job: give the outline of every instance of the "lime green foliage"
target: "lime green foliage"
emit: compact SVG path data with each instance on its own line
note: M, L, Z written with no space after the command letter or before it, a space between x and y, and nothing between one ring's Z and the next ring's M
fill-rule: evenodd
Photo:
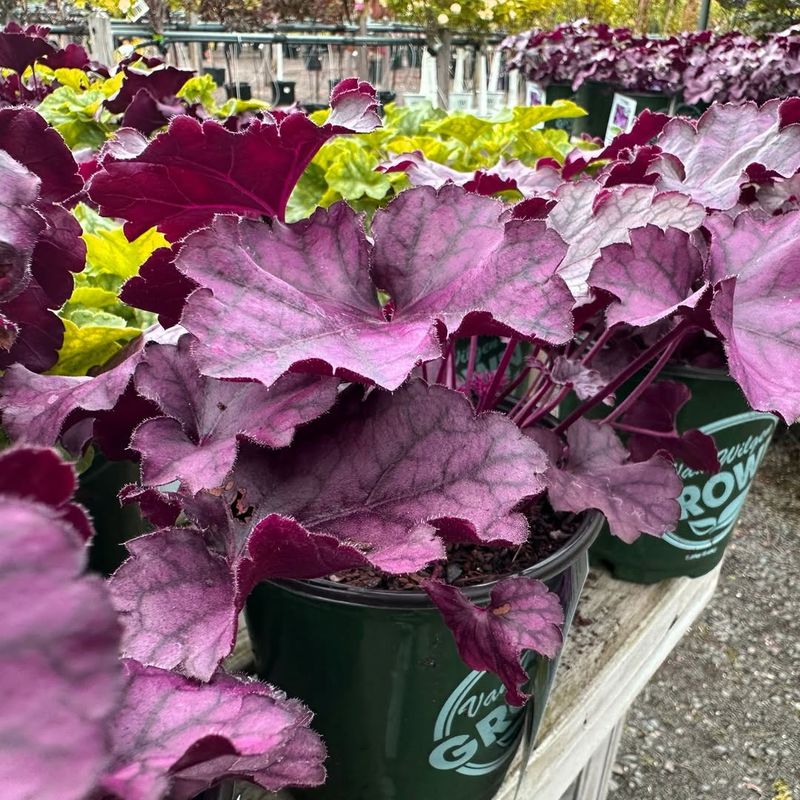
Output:
M83 238L87 246L87 262L84 271L76 275L76 286L71 297L59 312L65 327L65 335L58 362L51 372L62 375L83 375L104 364L120 350L122 346L134 338L155 321L154 315L128 306L119 300L118 293L123 283L138 272L139 267L156 248L167 245L163 236L153 229L132 242L128 242L119 224L100 216L84 205L78 205L74 212L84 230Z
M375 171L377 166L396 155L419 150L430 160L464 172L493 167L502 159L517 159L530 166L545 156L562 161L573 145L565 131L536 127L549 120L582 116L586 113L571 101L557 101L554 105L506 109L488 120L461 112L447 113L423 102L407 107L387 106L383 127L371 134L336 137L323 146L301 178L290 199L287 216L290 221L308 217L317 206L326 207L343 198L357 209L369 214L409 184L404 173L381 173ZM311 115L316 124L323 124L328 111Z
M779 779L774 782L773 789L774 794L772 800L794 800L793 795L790 788L786 782Z
M60 69L49 73L63 85L59 86L38 105L36 110L62 135L71 149L89 148L98 149L116 128L114 117L102 105L104 100L117 92L121 85L124 75L120 73L109 79L90 82L81 70ZM50 76L38 65L36 77Z
M218 106L215 99L216 85L210 75L195 76L188 80L176 95L191 104L200 103L213 116L221 119L225 119L230 116L249 111L258 111L268 108L269 104L263 101L254 99L250 100L241 100L237 98L231 98L222 105Z

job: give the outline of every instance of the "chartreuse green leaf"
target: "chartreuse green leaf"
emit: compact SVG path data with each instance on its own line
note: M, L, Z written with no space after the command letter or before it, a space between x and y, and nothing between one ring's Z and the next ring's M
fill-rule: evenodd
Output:
M118 90L125 75L121 72L110 79L96 81L87 85L74 74L80 70L55 70L56 76L64 84L56 89L37 106L37 110L49 124L59 131L71 149L89 148L96 149L102 145L114 129L113 117L102 105L103 101Z
M391 184L386 175L375 170L378 164L373 154L368 153L359 146L341 147L353 144L352 140L341 140L335 144L340 146L342 157L337 159L328 169L325 176L329 187L347 199L358 199L365 195L376 200L382 200L391 190Z
M493 125L491 121L461 112L455 112L436 122L426 124L425 128L429 133L456 139L468 147L479 138L492 129Z
M127 240L119 223L101 217L87 206L80 204L73 210L84 231L83 236L87 246L86 268L75 276L76 288L59 313L65 325L64 341L59 353L59 360L51 372L60 375L84 375L94 368L103 365L127 343L155 321L154 315L128 306L119 299L118 294L123 283L138 272L139 268L156 249L168 245L163 236L153 228L132 242Z
M212 111L217 107L215 96L217 87L213 79L210 75L203 75L191 78L183 85L177 93L177 97L185 99L189 104L199 103L203 105L207 110Z
M158 248L168 246L167 240L156 229L151 229L130 243L119 226L113 229L99 229L93 233L84 233L83 237L87 247L87 268L93 275L106 274L120 279L119 284L136 274L142 263ZM85 270L81 277L87 277Z
M102 324L114 316L99 312L94 324L79 325L68 319L63 320L65 328L63 344L59 352L59 359L56 365L50 372L57 375L85 375L93 368L104 364L119 351L124 343L140 335L141 329L125 327L125 321L120 319L121 327ZM87 308L83 314L86 323L91 313Z

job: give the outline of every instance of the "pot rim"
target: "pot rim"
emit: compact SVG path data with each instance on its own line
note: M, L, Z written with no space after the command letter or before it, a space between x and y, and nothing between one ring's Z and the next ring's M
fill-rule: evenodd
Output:
M267 581L292 593L321 598L331 602L353 605L393 608L398 609L434 609L435 605L423 590L390 590L355 587L321 578L308 580L288 579ZM583 512L583 517L577 531L565 545L542 561L513 575L520 575L545 581L556 576L586 552L599 533L605 520L602 513L593 508ZM473 601L487 601L491 590L501 579L461 588L462 592Z

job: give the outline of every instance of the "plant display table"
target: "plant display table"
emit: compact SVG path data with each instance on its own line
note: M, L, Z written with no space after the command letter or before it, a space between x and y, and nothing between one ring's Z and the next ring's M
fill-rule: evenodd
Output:
M719 568L698 579L679 578L647 586L618 581L602 570L592 569L582 596L578 617L572 626L537 745L524 772L518 797L540 800L602 800L605 796L627 710L713 596L719 576ZM247 670L252 658L246 627L242 623L236 649L225 665L231 671ZM520 775L521 759L519 753L496 800L514 800ZM286 800L251 787L240 786L233 796L246 800Z

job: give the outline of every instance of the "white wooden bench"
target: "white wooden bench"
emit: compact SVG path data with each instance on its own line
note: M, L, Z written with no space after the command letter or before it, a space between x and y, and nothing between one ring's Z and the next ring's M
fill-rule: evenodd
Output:
M530 758L520 786L518 800L602 800L607 796L608 784L628 708L711 599L719 577L719 569L699 579L677 579L646 586L616 581L603 571L592 568L578 608L578 616L566 642L558 675L536 746ZM225 664L231 671L245 668L253 661L246 629L242 624L235 652ZM519 753L496 800L515 800L521 766ZM232 797L242 800L286 800L240 784Z

